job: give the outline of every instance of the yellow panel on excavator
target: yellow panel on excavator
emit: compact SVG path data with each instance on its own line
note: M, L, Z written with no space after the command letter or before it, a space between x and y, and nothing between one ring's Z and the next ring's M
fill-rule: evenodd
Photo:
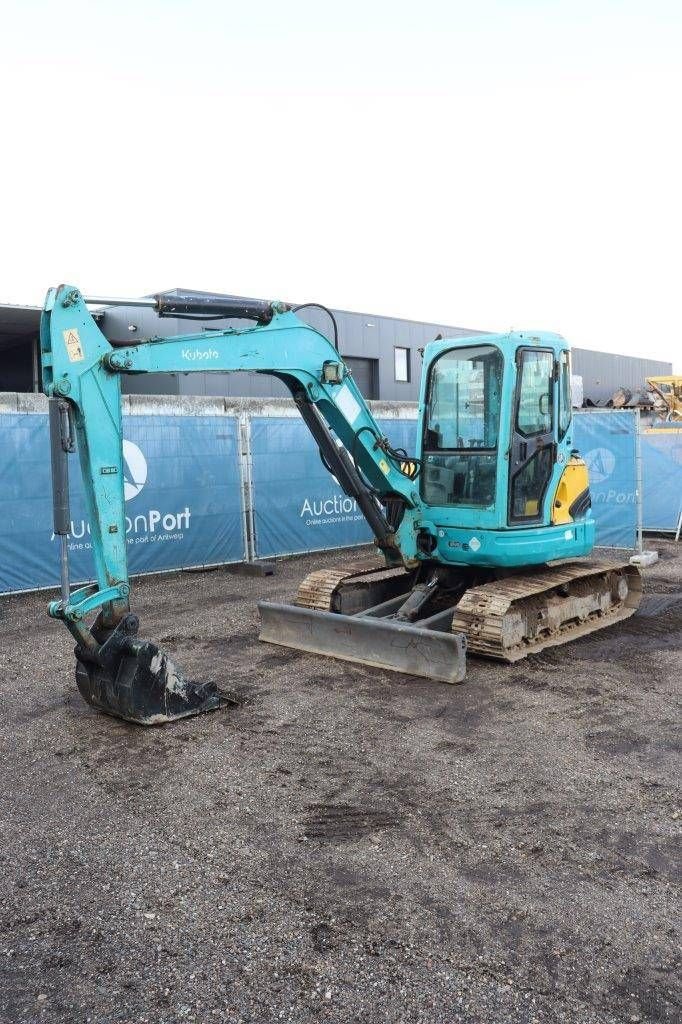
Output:
M576 499L589 488L589 480L587 466L583 459L576 456L571 456L560 479L552 506L552 523L556 525L573 522L570 509Z

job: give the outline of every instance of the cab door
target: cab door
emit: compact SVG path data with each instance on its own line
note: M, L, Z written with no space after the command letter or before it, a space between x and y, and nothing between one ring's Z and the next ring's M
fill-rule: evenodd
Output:
M554 401L555 359L552 349L520 348L516 354L517 382L514 402L510 452L508 520L510 525L531 525L544 522L543 511L545 495L552 476L556 455L556 414Z

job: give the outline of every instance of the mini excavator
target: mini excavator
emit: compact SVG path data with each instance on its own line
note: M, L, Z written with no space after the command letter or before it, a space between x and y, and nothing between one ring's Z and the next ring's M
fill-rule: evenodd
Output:
M304 322L290 305L212 295L159 295L137 301L87 297L64 284L48 292L41 322L42 379L49 401L55 534L61 539L61 598L50 603L49 615L63 621L76 641L76 681L83 698L100 711L149 726L218 708L226 700L214 683L188 681L162 648L139 636L139 619L131 610L127 562L122 449L121 378L124 374L250 371L273 375L285 383L330 472L363 513L374 534L377 557L311 573L301 582L294 605L259 602L262 641L451 683L464 680L467 652L509 662L615 623L636 611L642 590L639 569L624 562L588 560L595 538L586 465L573 445L569 347L562 337L547 333L508 333L435 340L424 349L416 455L394 448L377 423L339 352L335 321L333 341ZM89 305L149 306L161 317L238 321L233 328L113 343L105 338L88 309ZM68 453L78 450L90 525L96 582L72 591L68 567Z

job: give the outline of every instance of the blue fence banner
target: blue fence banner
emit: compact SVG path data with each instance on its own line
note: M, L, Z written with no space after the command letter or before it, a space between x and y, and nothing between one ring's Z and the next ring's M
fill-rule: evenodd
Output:
M256 555L261 558L370 543L372 534L354 500L346 496L323 466L316 446L303 422L293 417L252 417L251 422L251 441ZM598 546L635 548L637 533L636 438L637 428L636 414L628 410L603 412L583 412L574 417L574 441L588 463ZM393 419L378 422L393 445L415 453L417 420Z
M127 540L131 574L245 560L246 554L237 415L180 415L153 412L123 417ZM259 558L369 544L372 534L354 500L348 497L322 464L316 445L298 416L249 416L251 440L252 508L254 527L253 551ZM51 485L47 416L42 412L7 412L0 415L0 594L58 584L58 541L52 537ZM634 548L637 528L636 444L637 421L633 411L582 412L574 418L574 441L588 462L598 545ZM682 429L652 431L642 435L645 527L674 530L682 499ZM71 459L72 534L69 543L73 583L93 578L92 550L77 457ZM415 454L416 419L391 418L378 421L381 429L395 446Z
M589 472L592 512L596 525L596 543L600 546L632 549L636 546L638 522L637 505L637 412L630 410L611 410L600 412L580 412L573 417L574 443L587 463Z
M645 529L661 531L675 531L682 508L682 424L677 426L649 428L643 431L641 436L643 491L643 525Z
M297 417L252 417L251 422L251 446L256 555L262 557L325 550L368 543L372 541L372 533L354 499L348 497L323 465L316 445L303 421ZM378 420L381 430L388 436L393 446L405 448L410 454L415 450L416 420Z
M243 560L245 551L239 464L238 425L236 417L151 415L133 415L122 418L127 540L129 548L129 569L132 574ZM48 417L38 413L0 414L0 481L0 593L57 585L59 577L59 541L52 536L52 517ZM70 457L72 531L69 543L72 582L92 579L94 572L88 524L77 456Z

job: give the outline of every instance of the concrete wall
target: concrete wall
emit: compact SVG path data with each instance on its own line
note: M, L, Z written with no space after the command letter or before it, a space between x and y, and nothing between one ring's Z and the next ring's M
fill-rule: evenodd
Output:
M177 396L165 394L153 395L128 394L122 397L122 411L124 415L199 415L203 416L220 415L238 415L243 412L253 416L296 417L300 415L291 397L264 399L251 397L235 398L216 396ZM0 413L48 413L48 398L42 394L9 392L0 392ZM417 416L417 402L369 401L368 405L376 419L400 419L415 420Z

